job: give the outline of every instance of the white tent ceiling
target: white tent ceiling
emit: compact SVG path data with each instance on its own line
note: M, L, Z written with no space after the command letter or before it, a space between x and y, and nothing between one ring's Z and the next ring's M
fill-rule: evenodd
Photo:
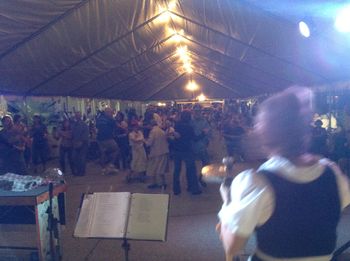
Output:
M201 86L204 93L211 98L248 97L274 92L294 84L312 86L327 85L348 79L350 66L349 38L334 33L329 25L336 6L323 1L188 0L167 1L157 0L0 0L0 93L17 95L98 97L133 100L179 99L193 95L185 91L186 82L191 78ZM317 34L307 40L299 35L296 21L306 15L312 16L318 30ZM178 46L187 46L193 69L192 75L185 73L180 59L176 52ZM175 41L175 33L183 29L180 42ZM170 19L163 22L165 14L170 14Z

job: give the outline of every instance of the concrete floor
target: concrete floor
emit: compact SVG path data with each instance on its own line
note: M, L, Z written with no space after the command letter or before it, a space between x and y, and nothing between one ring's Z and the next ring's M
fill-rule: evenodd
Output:
M130 241L131 249L129 253L129 259L137 261L153 261L158 260L175 261L200 260L205 261L224 260L221 244L215 231L215 226L217 222L217 213L221 205L221 199L218 192L219 185L215 184L208 184L208 187L203 189L204 193L198 196L194 196L184 191L180 196L173 196L169 187L165 193L170 193L170 207L167 242L159 242ZM125 177L122 173L116 176L103 176L98 174L98 170L94 164L89 164L89 174L85 177L67 177L67 181L69 188L67 195L68 200L67 219L69 221L63 234L62 241L64 260L94 260L99 261L106 260L124 260L124 253L121 247L122 242L118 240L77 239L72 237L72 233L76 216L76 210L79 204L81 193L88 191L124 191L150 193L145 184L139 183L126 184ZM338 247L342 245L350 239L350 209L347 209L339 226L338 237ZM248 255L253 252L255 245L254 237L248 243L242 255L242 260L245 260ZM236 171L247 168L247 164L237 164ZM350 260L350 250L347 250L347 258L344 254L342 260ZM185 187L185 182L183 179L183 187Z
M129 241L131 248L129 254L129 261L183 261L200 260L205 261L224 260L222 248L214 227L217 222L217 213L221 205L221 200L218 192L219 184L208 184L208 187L203 189L203 194L196 196L184 192L179 196L173 196L169 187L166 192L170 194L170 207L167 238L166 242ZM87 176L81 177L65 176L68 186L66 211L67 224L63 229L61 236L62 253L64 261L76 261L83 260L100 261L125 260L124 252L121 247L122 241L105 239L100 240L75 238L72 236L77 216L77 211L82 193L91 192L114 191L124 191L148 193L160 193L160 191L151 191L146 188L147 184L134 182L130 184L125 183L125 172L112 176L100 176L98 164L89 163ZM348 209L342 219L339 229L338 247L350 239L350 209ZM0 242L6 240L6 234L16 233L17 240L29 240L30 228L19 228L2 226ZM255 243L254 238L251 238L242 254L241 260L246 260L247 256L254 251ZM247 164L236 164L236 171L247 168ZM348 255L343 255L342 260L350 260L350 250L347 250ZM0 260L16 260L4 257ZM185 183L183 179L183 186L185 189ZM17 260L29 260L25 258Z

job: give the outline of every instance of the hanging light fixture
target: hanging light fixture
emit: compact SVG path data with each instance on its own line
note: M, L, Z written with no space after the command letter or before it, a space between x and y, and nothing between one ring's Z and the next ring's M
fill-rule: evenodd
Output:
M185 63L183 67L186 72L190 74L193 72L192 65L190 63L186 63L186 65Z
M177 5L177 1L175 0L170 2L165 6L163 5L159 5L158 8L157 13L160 14L159 17L156 18L156 23L160 23L160 24L164 23L168 23L172 17L171 11L175 10Z
M186 56L187 54L187 46L182 46L178 47L176 52L177 54L180 58Z
M178 47L176 52L183 64L183 68L186 73L191 73L193 72L193 68L191 62L191 58L188 52L187 46L181 46L179 47Z
M182 46L178 47L176 52L180 59L183 63L183 68L185 72L190 74L191 73L193 72L193 68L191 62L191 58L188 52L188 50L187 46Z
M185 34L183 29L182 29L178 31L177 31L172 28L167 28L167 32L171 37L171 41L174 42L179 43L183 41L184 40L184 36Z
M172 38L172 40L176 42L176 43L180 43L182 41L183 37L182 36L178 34L174 34Z
M300 21L299 24L299 30L302 35L307 38L310 36L310 29L308 25L305 21Z
M168 10L172 10L176 9L177 1L174 0L174 1L169 2L168 5Z
M161 24L168 23L170 21L171 17L171 13L167 10L164 10L164 9L160 12L161 14L154 20L157 24Z
M199 89L199 87L197 83L195 81L191 80L191 82L190 80L186 86L186 89L193 92Z
M338 11L335 22L334 23L335 28L340 32L345 33L349 33L350 31L350 5L346 5Z
M202 102L208 99L207 98L202 92L198 97L197 95L197 100L200 102Z

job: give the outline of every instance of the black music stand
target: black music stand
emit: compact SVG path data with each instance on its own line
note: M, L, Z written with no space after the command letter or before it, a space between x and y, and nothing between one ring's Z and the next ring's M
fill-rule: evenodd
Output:
M124 260L129 261L130 244L127 240L158 241L166 241L169 206L169 194L151 194L123 192L97 192L97 193L82 194L82 200L78 212L77 220L73 234L73 237L82 238L107 239L117 239L122 240L121 246L124 252ZM141 215L149 216L149 221L146 223L142 222L137 218ZM100 224L98 221L102 219L105 223L101 230L98 230ZM106 224L114 229L107 231L103 229ZM89 257L100 241L98 241L94 247L89 253ZM145 202L149 204L148 208L142 207ZM117 205L113 202L123 202L123 204ZM106 211L99 211L100 205L102 209ZM86 224L92 224L88 227ZM117 224L117 226L112 225Z
M333 257L332 257L331 261L337 261L337 259L344 251L350 247L350 240L344 244L340 247L333 253Z
M54 188L53 182L49 183L49 205L46 212L48 217L47 226L47 230L49 231L50 251L50 256L52 261L60 261L62 258L60 251L59 229L59 227L58 229L59 219L54 216L53 207L53 202L52 202L54 197L53 194L53 186Z
M125 259L123 260L128 261L129 261L129 256L128 256L130 248L130 245L127 238L124 238L123 240L122 247L124 250L124 252L125 256L124 254Z

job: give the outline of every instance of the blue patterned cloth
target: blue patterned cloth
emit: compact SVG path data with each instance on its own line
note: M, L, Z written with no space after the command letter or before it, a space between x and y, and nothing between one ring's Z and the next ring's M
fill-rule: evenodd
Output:
M5 174L0 176L0 191L8 191L21 192L26 191L37 188L39 186L46 184L45 180L41 177L37 176L19 175L11 173L7 173Z

